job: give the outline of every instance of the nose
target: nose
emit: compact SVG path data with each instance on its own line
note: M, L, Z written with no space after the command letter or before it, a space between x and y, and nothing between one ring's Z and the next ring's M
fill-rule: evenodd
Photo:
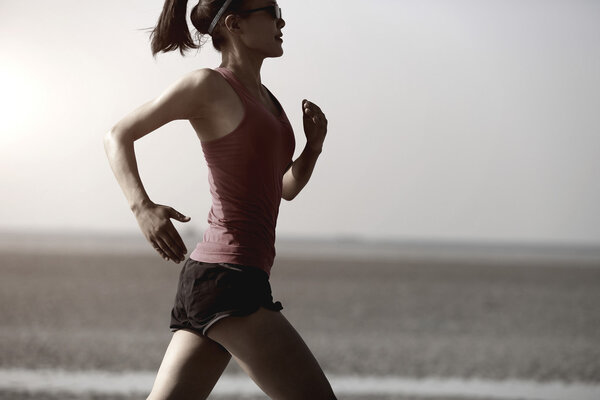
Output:
M279 20L278 18L277 25L279 29L283 28L286 24L284 19L282 18L280 18Z

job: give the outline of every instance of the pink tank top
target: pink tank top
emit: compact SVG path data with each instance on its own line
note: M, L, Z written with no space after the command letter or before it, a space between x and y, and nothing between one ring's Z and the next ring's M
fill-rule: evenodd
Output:
M203 240L197 245L189 257L197 261L215 263L225 262L259 267L269 274L275 257L275 230L281 199L283 174L292 161L295 145L293 129L283 109L271 92L267 90L280 111L277 118L246 89L228 69L220 67L215 69L231 86L238 95L244 106L244 116L240 124L232 132L221 138L201 143L208 170L208 178L212 200L212 206L208 216L208 227L203 236Z

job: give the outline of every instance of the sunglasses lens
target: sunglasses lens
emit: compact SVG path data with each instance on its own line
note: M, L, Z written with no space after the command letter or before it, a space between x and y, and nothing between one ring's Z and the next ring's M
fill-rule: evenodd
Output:
M276 19L281 19L281 14L282 16L281 9L279 6L275 6L273 7L275 16Z

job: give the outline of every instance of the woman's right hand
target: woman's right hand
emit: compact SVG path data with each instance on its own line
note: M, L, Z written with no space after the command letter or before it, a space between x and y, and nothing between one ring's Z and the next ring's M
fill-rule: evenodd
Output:
M153 203L149 203L135 210L134 214L143 233L146 238L157 252L167 261L170 259L178 263L184 260L187 250L182 239L170 220L172 218L182 222L188 222L191 218L183 215L171 207Z

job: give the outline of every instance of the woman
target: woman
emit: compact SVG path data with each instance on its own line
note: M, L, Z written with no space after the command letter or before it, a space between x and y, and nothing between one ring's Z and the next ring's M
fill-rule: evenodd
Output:
M169 218L184 222L191 220L172 208L151 202L141 182L135 158L133 142L172 120L189 119L200 141L209 170L209 180L213 203L208 217L209 227L181 270L170 327L174 333L159 370L149 399L202 399L208 396L232 356L267 395L274 399L335 399L332 389L318 363L300 336L281 313L282 305L272 300L269 276L274 257L275 226L281 199L292 200L308 182L323 145L327 129L327 120L318 106L306 100L302 101L303 123L307 143L299 158L292 162L295 143L292 128L279 102L261 82L260 71L264 58L282 56L282 28L286 25L276 2L267 0L202 0L191 10L191 21L200 34L210 35L214 47L222 53L222 62L219 68L195 70L180 79L157 98L143 105L119 121L105 137L105 148L112 168L145 237L165 260L184 261L187 249ZM179 49L182 55L187 49L200 47L192 40L186 22L186 0L167 0L158 22L151 35L153 54Z

